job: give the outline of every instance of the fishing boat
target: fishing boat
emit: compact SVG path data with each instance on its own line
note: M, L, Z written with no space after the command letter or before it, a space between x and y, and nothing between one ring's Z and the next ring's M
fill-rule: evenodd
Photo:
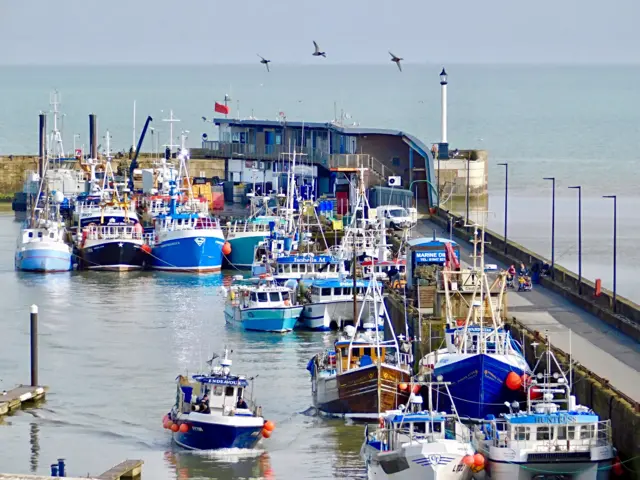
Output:
M301 327L312 330L324 331L341 329L348 325L354 325L358 314L364 307L370 310L374 300L366 301L365 296L371 280L365 280L361 279L356 281L344 277L340 278L322 279L301 282L305 289L306 300L301 318ZM379 330L384 328L384 315L380 305L377 309L378 317L374 322ZM385 300L380 296L375 300L379 305ZM381 294L383 285L379 284ZM354 301L356 306L354 310Z
M410 480L469 480L475 471L481 471L484 465L484 456L474 455L469 428L463 424L454 409L451 413L437 411L434 407L433 396L437 392L449 393L447 382L425 382L408 385L410 391L417 390L428 395L428 409L423 409L423 397L418 394L411 394L408 404L398 409L382 412L379 421L379 427L370 434L368 424L365 428L365 438L361 451L361 455L365 462L369 479Z
M551 478L568 478L584 480L602 480L610 478L610 470L616 454L612 442L610 420L603 420L590 408L576 404L576 398L571 393L571 373L568 378L552 351L548 336L546 342L546 352L538 359L531 377L526 382L526 409L521 412L519 403L510 404L508 413L499 418L491 415L474 432L474 444L478 451L484 454L487 462L486 475L475 475L478 480L489 478L496 480Z
M373 303L373 322L364 323L366 308L361 308L355 326L346 326L344 333L335 343L332 349L318 354L310 359L307 368L311 375L311 384L314 407L322 414L344 416L357 420L378 417L379 412L397 408L408 401L408 393L398 389L398 384L409 382L412 369L412 347L403 334L397 337L383 302L376 302L375 298L381 298L381 291L377 282L369 282L365 296L365 300ZM381 332L375 328L376 318L384 316L385 325L388 329L389 339L383 341ZM357 329L362 324L366 330L358 334Z
M279 286L269 277L264 277L255 284L243 285L239 284L233 285L223 291L226 296L225 307L225 316L227 323L241 327L246 330L273 332L287 332L293 330L301 314L303 307L297 303L293 290L285 286Z
M20 271L41 272L60 272L73 270L73 248L68 242L68 235L64 223L60 217L60 204L64 197L61 192L56 191L47 196L45 203L42 207L33 207L31 215L26 221L18 236L15 255L15 268ZM40 198L39 194L34 198Z
M234 448L250 449L255 447L262 438L269 438L274 430L274 423L263 418L261 409L253 400L253 378L231 375L231 362L226 347L224 355L217 365L213 365L214 360L219 357L215 354L207 363L212 367L208 373L192 375L191 379L181 375L177 377L176 403L163 420L163 426L172 432L173 441L180 446L193 450L210 450ZM246 392L251 380L251 397L247 399Z
M279 256L275 259L275 263L273 277L277 283L282 284L292 279L298 281L302 279L338 278L349 274L346 270L344 261L331 255L307 253L298 253L300 254L283 255Z
M252 193L247 193L250 200L250 208L249 217L243 220L229 221L224 227L226 240L229 244L231 251L226 257L226 261L231 265L237 268L251 268L254 258L255 248L269 237L272 230L278 227L283 223L281 217L275 214L269 204L273 198L269 196L257 196Z
M153 269L162 270L206 273L204 272L220 272L222 265L222 249L225 242L223 233L218 221L203 213L206 203L199 204L194 209L193 194L188 177L184 177L187 184L186 190L187 198L179 205L180 193L180 187L174 180L169 181L171 198L168 212L158 214L155 218L155 239L152 251L151 265ZM186 161L189 152L183 148L178 155L181 165L181 171L186 172Z
M458 403L457 408L461 417L481 419L489 414L498 415L506 411L504 403L520 399L523 392L519 389L523 375L531 373L519 343L511 335L507 326L503 325L499 311L503 302L505 283L505 272L500 273L490 286L484 262L484 233L475 229L473 263L472 269L453 270L448 260L440 278L440 284L445 293L446 308L445 347L428 354L422 361L424 368L436 375L441 375L450 385L451 393ZM462 299L454 297L464 294L471 294L463 299L469 307L466 318L454 318L452 304ZM447 258L452 258L456 255L447 243ZM446 403L448 399L444 398L444 408L450 408Z

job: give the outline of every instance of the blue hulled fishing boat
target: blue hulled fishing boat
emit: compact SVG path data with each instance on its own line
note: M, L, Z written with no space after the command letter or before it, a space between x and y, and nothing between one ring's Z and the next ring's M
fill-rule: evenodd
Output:
M483 235L476 231L474 237L474 266L469 270L454 270L449 261L442 273L441 285L446 295L447 326L445 330L446 347L429 354L421 361L426 370L450 383L450 389L460 416L481 419L490 414L498 415L507 411L505 404L521 399L524 395L522 388L523 376L531 372L519 344L511 335L509 329L502 322L499 312L505 285L505 273L491 285L488 280L483 258L484 252ZM452 297L457 295L468 295L464 300L470 304L466 318L453 318ZM443 398L443 408L448 409L447 398ZM449 247L446 255L453 257L453 250ZM477 255L477 243L482 244ZM480 259L479 267L476 259Z
M252 398L246 399L246 391L251 380L241 376L232 375L230 369L232 362L229 358L226 348L225 353L218 365L213 366L213 361L218 358L215 354L208 363L211 367L210 373L194 375L189 379L181 375L177 377L176 403L169 413L163 419L164 428L170 430L175 443L185 448L195 450L212 450L230 448L238 448L249 449L254 448L261 438L269 438L274 428L273 422L267 421L262 417L261 407L254 405Z

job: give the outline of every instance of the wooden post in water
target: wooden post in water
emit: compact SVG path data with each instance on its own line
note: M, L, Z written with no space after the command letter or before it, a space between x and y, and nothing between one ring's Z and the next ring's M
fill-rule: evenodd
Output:
M35 304L31 306L30 313L30 348L31 370L31 386L38 386L38 308Z

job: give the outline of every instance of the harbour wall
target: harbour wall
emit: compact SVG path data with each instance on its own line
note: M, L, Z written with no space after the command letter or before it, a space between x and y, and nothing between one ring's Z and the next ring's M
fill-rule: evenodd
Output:
M580 293L578 275L556 264L554 278L544 276L539 279L541 285L561 295L579 307L591 313L613 327L640 342L640 305L617 294L617 302L616 312L613 311L613 293L609 290L602 288L600 295L596 297L596 290L595 283L583 278L581 284L582 288ZM517 265L522 262L529 267L535 263L550 263L549 259L535 253L519 244L509 240L505 243L503 236L489 230L485 230L485 251L506 265L513 264ZM430 217L432 221L446 229L450 228L449 221L453 222L452 234L463 242L468 242L473 234L473 227L455 227L456 223L464 224L462 217L454 216L442 210Z
M612 432L612 440L624 464L626 473L633 472L640 472L640 405L616 389L607 381L581 365L573 361L572 374L572 392L576 397L578 403L590 407L604 420L610 420ZM415 372L419 372L419 361L431 350L441 348L444 337L444 319L423 312L422 316L410 298L414 292L407 292L406 302L400 291L390 291L386 299L386 305L395 333L404 332L405 322L408 324L411 337L418 340L414 342ZM523 343L524 353L529 365L534 366L540 354L544 349L544 336L539 332L528 328L519 322L515 316L505 322L511 326L511 332L514 337ZM569 369L569 355L562 350L552 347L558 361L565 372ZM388 327L384 337L389 339ZM533 346L534 342L538 343L537 351ZM627 478L637 478L631 473Z
M22 190L26 172L31 171L36 171L38 167L38 155L0 155L0 194L9 195ZM188 163L189 172L190 176L203 176L209 178L216 176L220 178L225 178L225 160L218 160L191 158ZM151 153L141 153L138 158L139 163L141 168L151 168L154 157ZM128 168L130 160L127 156L119 158L115 155L112 161L112 167L116 172L121 163L124 167ZM80 169L79 163L77 163L75 168Z

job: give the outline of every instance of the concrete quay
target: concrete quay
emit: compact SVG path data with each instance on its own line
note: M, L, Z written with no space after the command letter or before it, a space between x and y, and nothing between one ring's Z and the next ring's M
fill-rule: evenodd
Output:
M570 299L548 288L548 282L535 286L532 292L518 292L511 289L508 294L508 312L527 328L541 332L548 331L552 344L564 352L572 351L573 360L583 365L598 376L609 381L611 385L634 402L640 403L640 343L609 325L595 315L575 304ZM418 232L426 237L432 236L435 229L439 237L449 237L449 230L440 221L424 220L419 223ZM460 245L462 260L466 262L472 253L471 234L461 229L453 229L453 240ZM497 264L499 268L508 268L508 264L519 262L520 258L513 258L507 263L503 255L495 255L496 244L485 244L485 262Z

